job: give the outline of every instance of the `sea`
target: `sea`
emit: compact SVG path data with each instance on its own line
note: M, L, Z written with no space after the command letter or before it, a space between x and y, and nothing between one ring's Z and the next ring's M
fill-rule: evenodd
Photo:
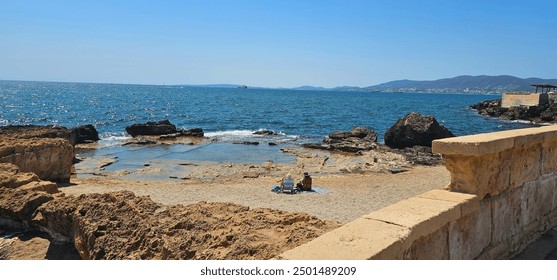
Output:
M468 107L480 101L498 99L501 95L401 93L346 91L305 91L282 89L244 88L220 88L187 86L38 82L14 81L0 81L0 126L11 125L52 125L70 127L91 124L97 128L102 139L99 144L101 148L126 149L121 147L122 142L129 138L125 131L125 127L135 123L144 123L150 121L168 120L180 128L202 128L214 144L209 147L194 150L182 148L189 156L198 160L243 162L248 161L282 160L275 153L282 147L310 142L318 142L333 131L346 131L359 126L369 127L378 133L378 142L383 142L383 136L389 127L410 112L416 112L434 117L457 136L529 127L534 126L528 123L505 121L480 115ZM277 146L260 145L256 147L232 145L238 141L275 142ZM263 129L278 132L275 136L254 135L253 132Z

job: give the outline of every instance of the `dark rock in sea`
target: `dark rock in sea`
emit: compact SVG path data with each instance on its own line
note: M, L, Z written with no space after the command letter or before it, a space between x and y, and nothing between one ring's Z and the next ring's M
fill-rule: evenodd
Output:
M348 132L338 131L333 132L320 143L310 143L302 144L302 147L308 148L330 150L348 152L356 152L364 150L371 150L377 148L377 133L368 128L361 127L357 127Z
M159 136L159 139L174 139L180 137L203 137L204 135L204 131L200 128L195 128L191 129L182 129L175 133L167 134Z
M76 135L76 144L90 143L93 142L100 140L98 132L94 126L89 124L90 125L85 125L81 126L71 129Z
M273 142L268 142L268 145L271 146L276 146L277 144Z
M258 135L267 135L269 136L280 135L274 131L271 130L261 129L259 130L258 130L254 132L253 133L253 134Z
M187 129L181 130L181 132L183 136L192 137L202 137L204 136L204 132L202 128L194 128L190 129Z
M161 135L177 133L176 126L172 124L167 120L156 122L148 122L144 124L133 124L127 127L125 131L133 137L140 135Z
M232 144L236 144L249 145L259 145L259 142L253 141L233 141Z
M392 148L403 148L417 146L424 146L431 147L433 140L451 137L455 135L446 128L438 123L436 119L432 116L427 116L412 112L396 122L393 126L389 128L385 134L385 144Z

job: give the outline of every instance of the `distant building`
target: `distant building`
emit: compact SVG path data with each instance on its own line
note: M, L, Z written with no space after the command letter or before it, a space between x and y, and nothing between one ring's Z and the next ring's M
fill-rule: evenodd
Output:
M519 92L503 93L502 98L501 107L506 108L517 106L537 106L547 104L551 102L554 102L557 95L554 90L557 90L557 86L546 84L535 84L531 86L536 87L536 93L530 93Z

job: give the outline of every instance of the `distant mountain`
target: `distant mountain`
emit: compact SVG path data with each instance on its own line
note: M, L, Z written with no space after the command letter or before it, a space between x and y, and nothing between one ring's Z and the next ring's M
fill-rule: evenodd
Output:
M524 79L508 75L494 76L485 76L487 75L475 76L464 75L452 78L448 78L431 81L398 80L364 88L365 90L370 91L395 92L437 92L460 93L499 93L513 91L533 91L532 84L557 84L557 79L550 79L530 78Z
M306 86L302 86L298 87L290 88L292 90L305 90L314 91L331 90L329 89L324 87Z

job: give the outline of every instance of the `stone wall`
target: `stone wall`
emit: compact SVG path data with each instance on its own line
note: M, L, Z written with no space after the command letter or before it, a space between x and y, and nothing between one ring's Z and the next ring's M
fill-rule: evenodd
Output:
M537 106L541 104L547 104L549 101L549 97L547 94L525 93L503 93L502 98L501 107L505 108L509 108L515 106Z
M542 127L475 135L433 141L433 151L444 155L447 168L451 173L451 182L447 190L434 190L389 206L359 218L310 242L281 254L280 259L500 259L509 258L518 253L544 232L557 225L557 126Z

